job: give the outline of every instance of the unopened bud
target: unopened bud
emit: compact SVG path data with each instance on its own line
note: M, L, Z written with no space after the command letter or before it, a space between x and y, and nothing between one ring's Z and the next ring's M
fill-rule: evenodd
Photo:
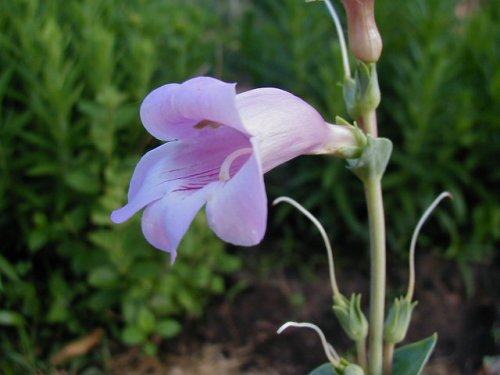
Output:
M413 302L409 301L405 298L401 297L402 298L396 298L392 306L389 311L388 315L384 324L384 339L389 343L396 344L402 341L406 336L411 319L413 309L417 304L416 300Z
M343 0L344 6L346 10L348 21L349 43L351 49L355 57L360 60L366 62L377 62L382 52L382 40L375 21L374 10L374 0Z
M371 63L367 64L358 61L355 68L354 79L349 77L345 79L343 87L343 92L347 110L349 115L353 118L357 118L376 109L380 102L380 92L377 73L375 64Z
M361 309L361 294L352 294L350 301L342 295L335 296L333 310L343 329L350 338L355 341L363 339L368 335L368 322Z

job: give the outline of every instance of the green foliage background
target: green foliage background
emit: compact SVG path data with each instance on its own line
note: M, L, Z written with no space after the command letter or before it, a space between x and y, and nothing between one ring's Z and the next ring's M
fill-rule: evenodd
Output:
M168 257L144 243L137 218L121 226L111 225L108 214L125 202L128 182L139 156L156 145L139 123L138 108L145 94L158 85L204 74L240 82L240 87L276 86L293 92L316 105L328 120L343 113L340 58L334 30L323 4L289 0L275 1L89 0L84 1L20 0L0 2L0 299L0 369L7 374L48 369L46 361L65 341L103 325L112 337L128 344L141 344L149 354L157 351L152 336L172 337L180 331L184 316L200 316L211 295L227 292L223 276L240 268L242 260L211 234L200 215L182 244L175 268L170 267ZM420 245L423 249L438 249L464 266L464 276L471 261L490 262L500 239L499 171L497 166L500 131L500 27L500 11L491 0L464 17L453 13L458 1L402 0L397 2L377 0L377 14L386 49L378 67L383 96L379 119L381 133L395 141L395 152L384 182L389 230L389 244L393 254L404 259L411 232L422 211L441 190L450 190L455 198L451 206L438 212L436 225L428 227ZM327 158L304 157L268 174L269 195L290 194L318 215L346 257L364 255L366 229L362 190L340 161ZM316 234L301 220L292 219L288 209L280 208L272 217L267 243L278 241L282 253L269 255L267 259L293 264L309 259L304 244Z

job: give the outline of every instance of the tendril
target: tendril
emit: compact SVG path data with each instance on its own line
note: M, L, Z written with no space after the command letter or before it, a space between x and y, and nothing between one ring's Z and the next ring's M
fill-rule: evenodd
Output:
M411 239L409 259L409 278L408 289L407 293L406 298L410 303L412 299L415 287L415 253L416 243L422 227L425 222L443 199L448 198L452 199L453 197L451 193L447 192L443 192L438 196L426 210L421 217L419 221L416 226Z
M323 239L326 249L328 257L329 270L331 285L334 295L335 296L341 296L336 279L334 267L333 251L327 234L324 228L320 222L307 210L300 204L296 201L291 198L283 196L278 198L273 201L273 205L277 205L277 204L282 202L286 202L293 206L298 210L305 216L316 226L320 233Z
M328 343L321 329L317 326L311 323L303 322L294 322L290 321L282 325L277 331L278 334L280 334L285 330L290 327L307 328L314 330L318 334L320 338L326 355L329 361L334 365L338 365L340 361L340 358L335 350L332 345Z

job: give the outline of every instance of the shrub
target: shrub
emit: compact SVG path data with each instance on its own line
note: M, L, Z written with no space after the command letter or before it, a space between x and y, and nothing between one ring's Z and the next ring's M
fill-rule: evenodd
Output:
M198 316L211 295L225 290L223 275L238 268L240 264L198 219L182 246L176 267L172 269L167 256L145 244L137 220L120 226L111 225L108 214L125 203L127 186L135 164L142 153L154 145L137 118L140 102L150 89L168 81L180 81L191 75L209 73L215 69L215 45L220 40L217 19L211 10L212 2L91 0L74 2L22 0L0 3L0 198L2 245L0 260L0 325L8 327L0 331L1 373L32 372L63 343L97 326L105 326L109 333L129 344L142 344L149 353L154 353L153 335L172 337L180 331L183 316Z

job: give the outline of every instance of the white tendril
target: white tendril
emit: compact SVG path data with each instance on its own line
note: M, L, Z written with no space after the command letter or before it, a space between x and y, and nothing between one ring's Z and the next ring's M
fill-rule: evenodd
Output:
M283 196L278 198L273 201L273 205L277 205L277 204L282 202L286 202L293 206L298 210L305 216L316 226L320 233L323 239L326 249L328 257L329 270L331 285L333 292L335 296L340 296L340 292L338 286L335 275L333 254L331 245L327 234L324 228L320 222L307 210L300 204L296 201L291 198Z
M338 36L340 45L344 71L345 78L350 78L351 76L347 49L346 45L345 38L340 20L336 11L330 0L322 0L324 1L331 16L334 22ZM306 2L321 1L319 0L306 0Z
M285 330L290 327L307 328L314 330L318 334L320 338L326 355L329 361L334 365L339 365L340 358L335 350L332 345L327 342L325 337L321 329L317 326L311 323L301 322L287 322L280 327L277 331L278 334L280 334Z
M233 162L239 157L247 154L251 154L253 152L252 148L242 148L236 150L226 157L222 163L220 168L219 175L219 180L222 181L227 181L231 178L230 173L230 168Z
M422 227L425 222L434 210L443 199L448 198L452 199L453 197L451 193L447 192L443 192L436 198L423 214L420 219L416 226L411 239L409 259L409 278L408 289L407 293L406 298L410 303L412 301L415 285L415 253L416 243Z

